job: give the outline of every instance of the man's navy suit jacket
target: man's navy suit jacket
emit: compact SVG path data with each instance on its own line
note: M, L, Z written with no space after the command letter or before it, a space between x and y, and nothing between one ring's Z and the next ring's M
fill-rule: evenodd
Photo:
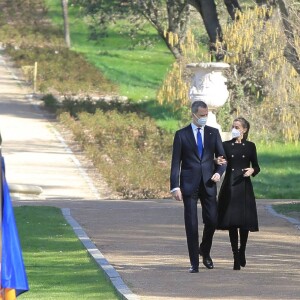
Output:
M171 167L170 186L171 190L177 187L180 187L182 194L186 196L189 196L196 192L200 184L201 179L203 178L203 182L207 192L211 197L217 194L216 183L211 180L213 174L218 173L222 175L226 168L226 165L219 166L214 163L214 158L220 156L226 156L222 145L222 141L218 129L208 126L204 126L204 150L201 158L198 153L197 145L191 125L188 126L177 131L174 137Z

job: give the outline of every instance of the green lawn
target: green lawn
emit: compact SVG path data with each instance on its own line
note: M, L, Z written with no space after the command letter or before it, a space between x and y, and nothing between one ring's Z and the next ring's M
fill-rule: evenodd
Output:
M269 145L262 144L258 144L257 148L259 161L261 169L261 173L257 175L257 177L253 178L254 187L257 198L272 199L300 199L300 187L299 183L300 173L300 149L299 145L291 144L286 144L274 143Z
M30 290L21 296L22 299L39 300L50 300L62 299L66 300L77 299L85 300L92 299L119 299L116 294L112 285L106 280L105 276L77 238L72 229L68 224L62 215L60 209L52 207L40 207L23 206L14 208L23 254L25 264L27 272Z
M278 213L286 215L293 214L295 212L300 213L300 202L292 202L288 204L279 204L273 205L273 207Z
M273 209L278 213L297 220L300 221L300 201L291 201L293 202L282 204L278 204L272 205Z
M89 34L87 25L83 21L83 17L78 15L78 9L75 7L69 7L70 28L71 34L72 50L84 54L89 61L100 69L106 77L119 85L121 95L126 96L133 100L146 100L155 99L157 90L162 83L169 67L175 59L173 57L163 42L159 40L155 30L150 28L150 34L146 36L153 41L153 46L145 49L139 45L132 50L132 43L126 33L120 34L121 29L124 30L122 22L118 23L108 31L108 36L96 42L89 40ZM45 0L49 9L49 15L54 23L63 28L63 21L60 0ZM143 39L143 35L138 35L137 40Z

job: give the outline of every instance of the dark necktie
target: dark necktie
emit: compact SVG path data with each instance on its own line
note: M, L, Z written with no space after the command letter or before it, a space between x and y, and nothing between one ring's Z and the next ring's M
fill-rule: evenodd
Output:
M200 130L200 128L198 128L197 137L197 143L198 151L200 158L202 157L203 149L202 138Z

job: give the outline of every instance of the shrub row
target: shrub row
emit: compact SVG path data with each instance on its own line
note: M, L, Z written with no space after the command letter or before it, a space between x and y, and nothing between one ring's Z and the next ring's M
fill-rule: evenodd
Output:
M19 67L26 66L33 66L38 57L37 78L37 90L43 93L48 91L53 92L57 92L63 94L104 94L108 93L112 94L117 92L117 87L104 77L98 69L87 62L83 57L83 56L66 48L52 47L46 47L42 48L38 47L24 48L17 49L7 44L6 51L9 54ZM29 82L33 79L28 78Z
M163 198L170 197L169 190L169 176L171 152L173 135L158 128L153 120L146 116L141 117L138 113L132 112L119 112L115 110L110 110L104 111L97 108L94 114L83 112L76 113L76 118L72 117L69 112L62 112L59 118L62 123L68 128L72 130L76 140L80 143L95 166L103 176L111 187L120 194L122 198L133 198L137 199L150 198Z

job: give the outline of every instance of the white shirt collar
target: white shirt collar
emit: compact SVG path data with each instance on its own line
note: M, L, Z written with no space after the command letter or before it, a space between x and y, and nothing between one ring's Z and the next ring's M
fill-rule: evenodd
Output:
M197 126L193 123L191 123L191 124L193 131L198 129L200 127ZM205 125L201 127L200 128L201 131L204 129Z

